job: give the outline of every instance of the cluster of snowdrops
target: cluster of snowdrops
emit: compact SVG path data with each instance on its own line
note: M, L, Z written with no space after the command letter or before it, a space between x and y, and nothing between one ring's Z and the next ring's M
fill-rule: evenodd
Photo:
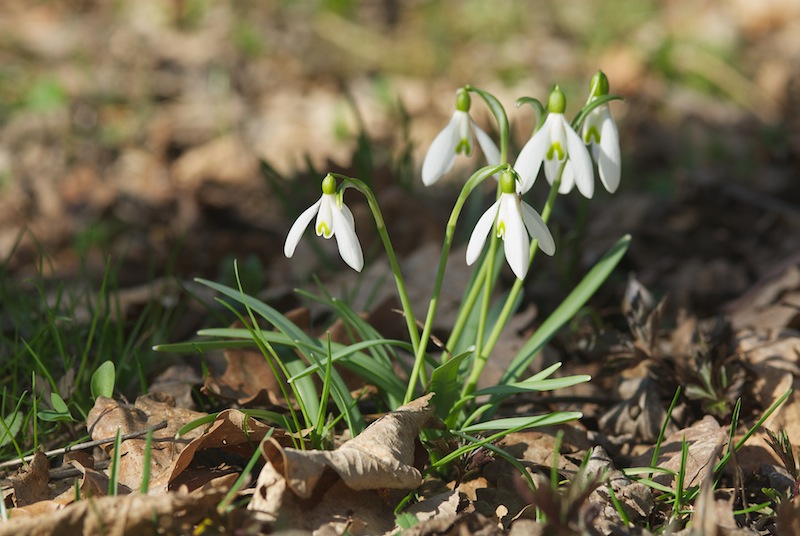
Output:
M565 117L566 97L558 85L553 88L545 105L535 98L523 97L516 101L515 106L530 105L536 114L536 129L511 166L508 159L509 125L505 109L493 95L478 88L466 86L457 90L455 111L450 121L432 142L422 166L422 183L430 186L451 170L458 154L472 155L477 141L487 162L466 181L454 205L446 231L438 273L427 315L418 323L411 307L403 277L375 195L363 180L332 173L323 178L321 198L298 217L288 232L283 253L288 257L292 256L305 230L315 217L314 232L327 239L335 236L341 258L359 273L365 264L351 211L343 202L343 192L350 187L360 191L367 199L395 279L415 357L414 366L409 379L406 401L412 398L418 384L428 388L425 343L429 337L457 221L466 200L479 184L493 177L497 182L496 200L478 220L467 244L466 261L469 266L480 260L478 272L465 292L464 308L479 310L474 336L468 350L474 357L470 373L464 382L461 400L466 401L475 390L482 369L504 326L517 306L523 283L538 248L549 256L555 253L556 245L547 223L558 194L567 194L575 188L586 198L593 197L595 186L595 169L605 189L613 193L619 185L621 165L618 130L609 111L609 102L620 97L609 94L609 84L605 75L599 70L592 78L586 103L571 123ZM500 240L505 259L517 279L499 315L489 315L492 292L497 284L497 260L500 254ZM470 111L474 95L480 97L487 105L497 123L498 143L471 118ZM523 199L533 186L542 167L551 191L540 213ZM450 339L457 339L465 327L459 320ZM442 362L452 357L456 349L447 345Z

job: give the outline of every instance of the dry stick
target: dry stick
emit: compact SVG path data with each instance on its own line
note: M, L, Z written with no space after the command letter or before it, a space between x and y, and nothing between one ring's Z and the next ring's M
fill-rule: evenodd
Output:
M115 437L106 438L78 444L45 452L43 453L47 457L64 454L73 451L82 450L108 443L114 443ZM163 421L153 426L144 430L123 435L119 439L124 440L139 437L145 435L150 431L156 431L167 427L167 421ZM33 460L35 454L22 458L18 458L0 463L0 469L10 467L14 467Z

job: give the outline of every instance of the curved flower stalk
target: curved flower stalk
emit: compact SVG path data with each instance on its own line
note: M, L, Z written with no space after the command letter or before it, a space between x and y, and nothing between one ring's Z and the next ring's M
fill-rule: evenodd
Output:
M608 192L614 193L619 186L621 171L621 158L618 129L610 113L608 103L598 105L589 113L582 124L581 135L586 145L590 147L593 159L597 163L600 180ZM598 71L592 79L590 94L587 104L603 96L608 95L609 89L608 79L602 71Z
M514 168L520 176L521 184L520 192L525 194L533 185L543 163L547 180L552 185L564 165L559 193L564 194L570 192L576 184L579 191L587 198L592 198L594 191L594 181L591 157L582 139L572 128L564 116L566 105L566 99L559 87L555 86L548 99L549 114L542 126L525 145L518 156Z
M352 213L337 194L337 180L329 173L322 181L322 195L320 199L300 215L289 230L284 247L284 253L287 258L291 258L306 228L316 214L315 233L327 239L335 236L341 257L350 267L359 272L363 269L364 261L362 249L355 231L354 219Z
M520 199L517 190L515 174L508 169L501 174L500 183L501 194L499 198L479 219L468 242L466 257L467 264L472 265L480 255L490 231L494 227L497 236L504 240L504 251L507 262L518 279L525 279L530 263L530 237L538 240L538 247L549 256L555 253L555 243L553 237L542 218L532 207Z
M469 114L471 103L471 98L467 90L462 88L457 91L456 110L451 119L444 129L439 133L430 146L423 163L422 172L423 183L428 187L433 184L452 168L457 154L471 155L474 147L473 132L489 164L497 166L500 162L500 152L491 137L476 124Z

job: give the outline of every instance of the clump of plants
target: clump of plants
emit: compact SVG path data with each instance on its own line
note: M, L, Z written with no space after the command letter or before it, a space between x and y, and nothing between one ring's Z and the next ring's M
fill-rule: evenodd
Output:
M277 423L295 432L312 429L311 438L326 438L332 424L341 419L354 437L365 427L364 418L334 364L350 370L375 387L387 410L392 410L426 393L432 393L435 412L451 433L458 433L468 450L515 430L570 421L581 416L579 412L562 412L497 419L493 417L502 400L519 393L557 389L590 380L586 375L552 378L560 363L533 374L527 372L532 359L566 322L581 308L612 271L627 249L629 237L622 237L572 291L518 352L498 384L478 390L478 381L506 325L523 301L524 284L538 251L555 256L559 248L547 224L558 197L577 189L585 198L593 198L596 174L604 188L613 193L620 183L620 150L617 128L609 112L609 102L620 97L610 94L607 77L600 71L592 79L587 101L572 121L566 120L566 94L556 85L544 104L531 96L518 99L515 106L529 105L536 117L535 131L512 163L509 154L509 124L505 108L491 93L468 85L457 90L454 116L432 143L422 166L421 181L428 187L450 172L458 155L472 156L479 145L487 163L465 180L447 221L433 293L425 314L412 310L407 285L377 198L366 180L330 172L322 178L320 199L301 213L288 231L283 253L291 258L309 224L318 236L336 240L342 260L359 273L365 262L353 215L343 200L346 190L354 190L366 198L393 275L407 331L407 340L386 340L348 305L321 287L319 294L299 289L301 297L328 305L352 336L349 344L313 338L277 310L239 289L204 280L199 280L245 308L239 315L248 327L207 329L199 333L214 340L158 347L164 350L201 350L228 346L257 345L278 377L284 378L284 397L297 403L284 414L274 416ZM455 322L441 348L431 352L432 330L447 265L463 208L470 196L481 195L492 184L496 198L478 220L468 239L465 262L475 268ZM473 120L470 114L475 98L483 101L491 112L499 139L495 140ZM542 168L549 190L545 205L537 210L527 200ZM516 279L510 289L499 292L504 259ZM431 461L435 465L445 464L463 452L457 451ZM468 434L493 430L495 434L479 440L468 439ZM312 374L323 380L321 393L314 385ZM403 352L411 356L410 361L400 357ZM332 400L335 412L326 405ZM409 207L409 218L416 207Z

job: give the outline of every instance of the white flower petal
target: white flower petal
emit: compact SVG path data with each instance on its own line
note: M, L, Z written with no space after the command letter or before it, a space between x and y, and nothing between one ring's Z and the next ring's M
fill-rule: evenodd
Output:
M591 111L585 119L581 127L581 137L585 144L590 145L594 145L594 137L589 134L596 132L599 136L602 119L600 115L600 110L603 106L601 106Z
M538 240L538 247L546 254L552 256L555 252L556 247L553 237L546 224L537 211L525 202L521 202L521 209L523 220L528 231L533 238Z
M456 146L455 150L456 154L460 153L459 143L466 141L466 146L463 151L466 156L471 156L474 148L474 142L471 128L472 121L468 112L457 110L455 111L454 116L457 122L457 129L458 135L456 141Z
M615 192L619 185L621 172L621 160L618 129L609 114L606 114L602 126L601 136L598 153L595 158L597 162L600 179L607 191L611 193Z
M545 159L544 162L545 176L549 184L553 184L557 177L560 169L564 162L556 159ZM562 175L562 187L565 182Z
M495 221L500 203L499 199L488 209L484 213L478 221L470 237L467 248L466 255L466 259L467 265L472 265L480 255L485 243L487 237Z
M572 166L574 175L574 179L579 191L587 198L592 198L594 191L594 178L591 158L585 144L581 138L564 120L567 140L567 150L569 157L569 161L568 166Z
M342 204L340 208L343 215L346 219L349 227L355 230L355 224L354 217L351 211L347 205Z
M289 231L285 242L284 251L285 256L288 258L292 257L297 245L305 230L313 219L320 207L322 200L322 198L304 211L295 221Z
M502 221L505 227L504 242L504 251L507 262L518 279L524 279L527 273L530 261L529 254L530 243L520 211L520 203L517 194L501 194L500 206L498 214L498 222Z
M459 124L460 118L457 111L452 117L450 121L431 143L423 163L422 172L422 177L423 183L427 186L435 183L443 175L452 168L456 155L455 151L459 141Z
M330 239L333 235L335 230L332 214L336 208L336 198L335 194L322 194L321 202L315 224L315 231L318 236L322 236L326 239Z
M575 185L575 182L573 170L568 160L562 173L560 186L559 187L559 194L565 195L572 191Z
M472 124L479 146L480 146L486 160L489 165L500 165L500 153L498 147L489 135L484 131L472 120Z
M520 193L524 194L532 187L536 179L547 149L550 144L550 131L548 124L552 115L547 118L544 124L525 145L520 152L513 167L520 177L521 182Z
M345 262L351 267L358 272L362 270L364 263L363 254L361 246L352 223L352 213L344 204L341 208L334 206L332 211L334 231L340 255Z

